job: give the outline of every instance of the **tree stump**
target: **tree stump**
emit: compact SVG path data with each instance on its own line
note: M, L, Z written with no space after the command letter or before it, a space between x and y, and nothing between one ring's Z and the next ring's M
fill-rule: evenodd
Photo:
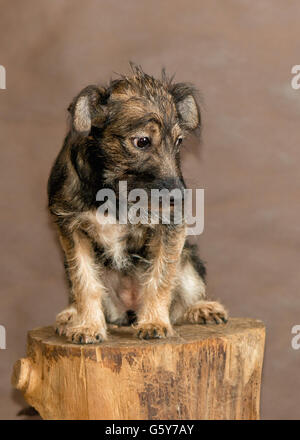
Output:
M141 341L135 338L132 327L120 327L110 326L110 336L107 342L95 345L75 345L56 335L52 327L39 328L28 332L27 357L19 360L15 363L12 378L13 386L22 391L27 402L37 410L43 419L66 419L143 420L216 419L259 419L259 411L261 375L263 361L265 330L263 323L257 320L233 318L226 324L186 325L175 327L177 335L169 339Z

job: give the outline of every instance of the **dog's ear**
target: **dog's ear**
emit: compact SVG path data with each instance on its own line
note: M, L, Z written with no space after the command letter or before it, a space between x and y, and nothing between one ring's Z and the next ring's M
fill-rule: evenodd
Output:
M71 114L72 124L72 128L77 132L86 137L90 132L92 125L100 126L105 117L105 103L107 94L105 89L98 87L94 85L90 85L83 89L74 99L68 108L69 113Z
M178 83L176 84L171 84L169 90L173 97L176 106L180 121L184 128L188 130L194 130L201 127L201 116L199 106L197 102L197 93L195 89L192 85L185 83Z

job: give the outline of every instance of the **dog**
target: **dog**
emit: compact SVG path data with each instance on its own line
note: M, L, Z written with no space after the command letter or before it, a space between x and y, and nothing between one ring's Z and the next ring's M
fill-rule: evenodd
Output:
M132 73L111 81L107 87L92 85L85 88L77 95L68 108L70 116L70 127L61 150L53 166L48 183L49 210L57 229L64 256L65 267L70 289L69 306L57 315L55 327L57 333L73 343L98 343L107 339L107 323L119 325L133 325L140 339L164 338L174 335L173 325L183 323L199 324L227 322L228 314L223 305L215 301L208 301L206 297L205 266L197 254L197 249L186 240L186 223L127 224L98 222L97 211L99 207L96 195L103 188L111 190L120 198L118 186L120 181L126 181L129 190L142 187L149 194L152 189L183 190L185 185L180 166L180 148L185 136L201 128L201 118L195 87L186 83L175 83L163 73L160 80L147 74L138 66L132 66Z

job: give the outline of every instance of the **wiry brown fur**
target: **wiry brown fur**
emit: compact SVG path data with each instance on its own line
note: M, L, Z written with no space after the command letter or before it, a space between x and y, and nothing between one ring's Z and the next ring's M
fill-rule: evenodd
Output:
M199 109L194 88L186 83L175 84L164 75L158 80L146 74L139 68L133 66L133 74L111 82L108 87L88 86L73 101L69 107L71 125L63 146L53 167L48 184L49 208L57 227L65 258L66 271L70 284L70 306L57 316L56 326L57 332L78 343L90 343L105 340L107 336L106 322L125 325L135 321L138 337L143 338L159 338L173 334L172 324L181 322L204 323L211 320L217 323L227 320L227 313L221 303L205 301L205 267L187 241L185 225L103 224L96 220L96 212L99 204L96 200L97 191L103 188L113 189L118 196L118 181L127 181L128 189L143 188L150 194L151 189L185 189L184 181L181 173L179 139L188 133L199 129L201 124ZM145 137L151 140L149 147L142 150L136 147L135 140Z

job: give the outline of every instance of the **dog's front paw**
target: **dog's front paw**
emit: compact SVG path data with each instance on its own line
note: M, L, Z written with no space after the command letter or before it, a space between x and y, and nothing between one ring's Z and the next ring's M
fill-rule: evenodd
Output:
M139 339L158 339L165 338L169 336L172 336L173 332L171 327L167 325L163 324L153 323L147 323L143 324L139 324L137 327L137 335Z
M83 325L75 325L77 326L68 327L65 331L65 335L68 341L79 344L87 344L98 343L102 342L107 339L106 333L106 329L95 325L89 325L91 326Z
M214 301L201 301L196 304L190 307L186 312L184 316L184 321L194 324L205 324L210 321L218 324L222 323L227 323L228 319L228 314L223 305L218 302Z
M77 310L74 306L70 306L58 314L56 318L55 329L56 333L61 336L65 335L67 327L71 325L72 325L73 321L77 314Z

